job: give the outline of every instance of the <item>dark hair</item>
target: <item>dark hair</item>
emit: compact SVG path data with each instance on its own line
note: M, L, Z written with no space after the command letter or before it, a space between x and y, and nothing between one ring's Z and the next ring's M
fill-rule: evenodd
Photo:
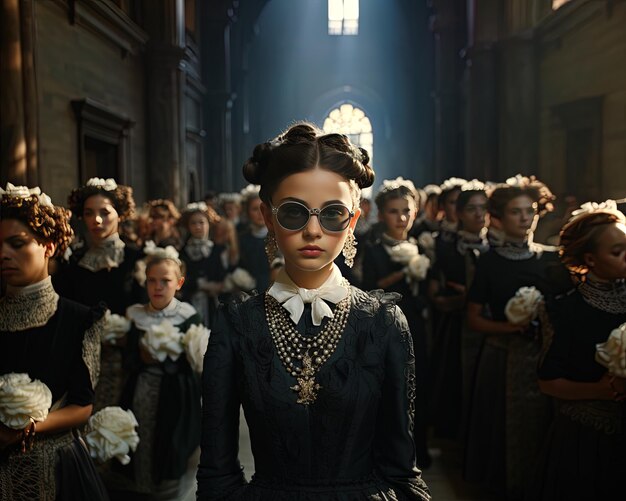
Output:
M560 249L559 253L561 261L569 269L571 273L580 277L584 276L589 270L584 258L585 254L596 250L601 233L605 230L608 225L616 223L626 224L626 219L622 213L616 210L612 211L595 211L593 212L573 218L563 227L560 233Z
M181 218L180 213L172 201L168 199L155 199L147 202L148 211L150 212L154 209L164 209L169 213L171 217L177 220Z
M365 150L352 144L346 135L334 133L326 134L314 125L307 122L299 122L272 140L256 146L251 157L243 165L243 175L249 183L260 185L259 197L266 203L270 204L272 195L280 183L290 175L314 169L318 165L349 180L353 180L360 189L372 186L374 179L374 171L369 165L369 155Z
M481 195L486 199L488 198L485 190L477 189L473 189L469 190L462 190L457 199L456 204L456 211L461 212L469 202L472 197L476 195Z
M412 198L416 204L416 207L419 207L417 198L418 194L408 186L404 185L400 185L389 189L381 189L377 194L375 198L375 202L379 213L383 211L387 202L394 199L405 198Z
M118 213L120 220L122 221L133 216L135 209L135 202L133 196L133 189L129 186L119 185L113 190L106 190L101 186L96 186L86 185L75 189L71 192L68 198L68 205L73 214L80 219L82 219L84 210L84 205L87 199L95 195L100 195L110 200Z
M74 234L70 224L70 212L64 207L44 205L40 203L36 194L25 198L7 195L2 195L0 206L0 220L15 219L28 227L38 241L49 242L55 245L55 256L63 255L72 240Z
M500 219L503 217L506 206L513 199L523 196L529 197L533 202L538 203L540 196L540 194L537 188L529 185L525 186L515 186L507 184L499 184L490 192L488 200L488 211L491 216Z

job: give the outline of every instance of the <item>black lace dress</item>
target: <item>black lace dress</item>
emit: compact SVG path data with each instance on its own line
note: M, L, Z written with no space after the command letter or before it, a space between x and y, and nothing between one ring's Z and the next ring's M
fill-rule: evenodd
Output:
M198 474L198 500L302 501L307 500L428 500L430 496L417 468L411 431L413 426L414 360L411 338L405 318L391 297L381 294L368 294L352 287L352 304L345 329L335 351L315 376L321 387L315 402L308 406L296 403L297 395L291 388L297 381L286 372L277 354L267 326L263 294L221 309L216 327L212 333L204 363L203 382L203 422L200 464ZM240 403L250 430L251 446L255 462L255 474L247 484L237 458ZM314 335L324 328L328 319L316 328L311 321L310 304L305 310L296 328L305 335Z
M623 491L623 474L626 469L626 403L606 400L555 400L557 412L535 470L535 478L527 499L546 501L618 499L614 493ZM596 382L606 373L607 369L595 361L596 344L605 342L612 330L626 322L626 287L622 282L620 295L613 296L619 301L600 301L604 304L593 306L585 300L579 289L548 304L548 312L553 329L552 339L547 339L547 352L538 371L539 378L543 380L562 378L578 382Z
M98 376L100 338L104 308L89 308L64 298L58 298L49 281L36 291L14 296L10 294L0 300L0 374L23 373L46 384L52 393L53 411L69 405L86 406L92 404L94 396L93 387ZM36 433L32 450L22 455L17 446L0 452L0 499L9 501L55 501L109 500L106 492L79 431L75 429L52 434Z

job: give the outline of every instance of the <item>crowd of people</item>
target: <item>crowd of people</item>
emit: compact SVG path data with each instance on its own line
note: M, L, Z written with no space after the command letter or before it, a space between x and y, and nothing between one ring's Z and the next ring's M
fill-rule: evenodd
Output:
M26 373L50 386L53 404L45 420L18 431L0 422L0 499L182 499L197 486L199 499L430 499L419 469L430 468L429 439L455 440L464 450L463 477L508 500L609 499L624 471L626 368L605 363L596 352L615 330L626 331L626 220L614 201L579 205L571 196L558 200L544 183L530 174L496 182L451 178L421 187L404 178L384 180L373 194L374 175L366 152L339 134L325 134L305 122L258 146L243 170L249 184L237 193L212 193L181 208L164 198L136 207L132 187L96 177L69 193L66 204L55 204L39 189L9 185L1 191L2 297L0 301L0 375ZM80 439L80 429L94 411L118 405L136 415L140 440L129 464L93 463ZM155 332L170 329L183 333L200 324L211 331L204 367L186 356L162 356L151 348ZM248 485L236 459L240 405L250 428L256 473ZM107 336L107 322L113 314L130 322L121 336Z

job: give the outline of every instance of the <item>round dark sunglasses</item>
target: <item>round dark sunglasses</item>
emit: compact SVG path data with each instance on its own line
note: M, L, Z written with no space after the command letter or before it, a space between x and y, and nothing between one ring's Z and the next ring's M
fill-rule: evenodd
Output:
M317 208L310 209L302 203L291 201L287 201L278 206L271 209L281 227L290 231L297 231L303 229L308 223L311 216L317 216L320 224L326 231L333 232L340 232L346 229L355 213L343 204L331 204L326 206L321 209Z

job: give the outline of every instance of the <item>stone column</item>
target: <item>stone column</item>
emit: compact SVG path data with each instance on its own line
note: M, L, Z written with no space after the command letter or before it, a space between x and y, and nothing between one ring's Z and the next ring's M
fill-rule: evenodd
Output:
M31 186L37 185L39 180L38 171L38 105L35 72L35 47L34 6L32 0L2 0L0 22L0 78L2 82L2 91L0 95L1 142L0 157L0 181Z
M183 101L185 81L184 62L185 37L184 26L184 0L154 0L146 10L146 28L150 36L147 54L147 110L148 132L147 149L148 153L147 180L149 198L170 198L179 206L186 202L185 149L185 126Z

